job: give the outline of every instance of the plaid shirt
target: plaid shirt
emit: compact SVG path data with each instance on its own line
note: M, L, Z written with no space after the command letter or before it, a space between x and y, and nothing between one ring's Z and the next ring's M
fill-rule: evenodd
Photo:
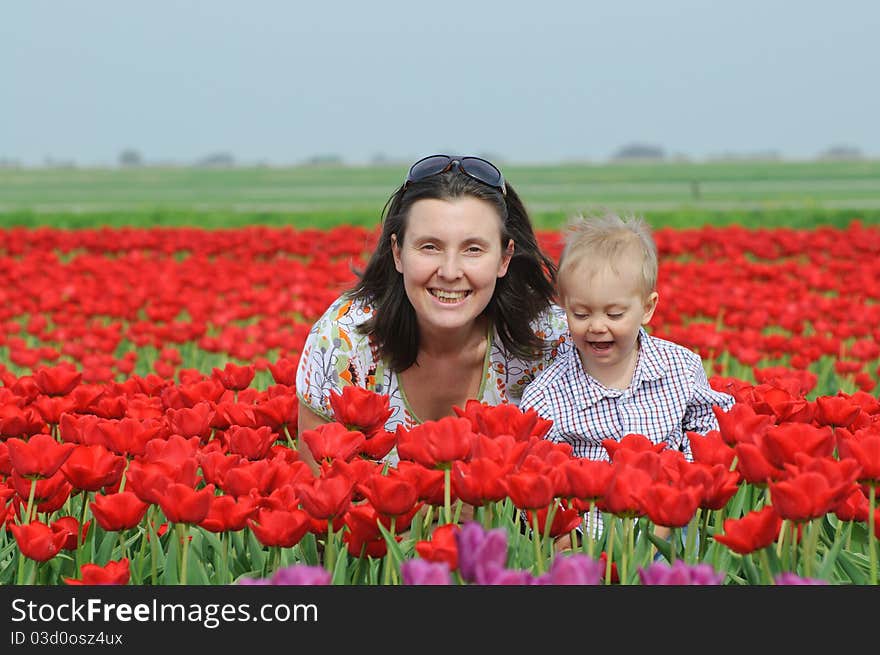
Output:
M631 385L625 390L607 388L584 371L576 347L562 354L532 382L525 387L520 406L524 410L532 408L543 418L554 422L546 438L556 442L570 443L575 456L607 461L609 457L601 441L610 438L619 441L626 435L632 433L642 434L655 443L666 442L671 447L682 451L688 460L693 460L686 432L691 431L704 434L719 427L711 406L717 405L726 411L734 404L734 397L711 389L699 355L677 344L650 335L641 327L639 337L639 356Z

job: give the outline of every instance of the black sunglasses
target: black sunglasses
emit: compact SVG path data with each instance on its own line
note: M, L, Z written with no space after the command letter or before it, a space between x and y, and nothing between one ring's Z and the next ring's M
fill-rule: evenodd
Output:
M453 156L442 154L438 154L425 157L414 163L409 170L404 185L404 189L411 183L418 182L432 176L437 175L456 168L468 176L484 184L499 190L506 196L506 186L504 178L500 170L489 161L475 156Z

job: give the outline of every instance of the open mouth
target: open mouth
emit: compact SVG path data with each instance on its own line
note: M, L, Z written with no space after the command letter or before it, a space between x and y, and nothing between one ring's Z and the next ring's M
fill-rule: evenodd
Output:
M443 303L450 304L454 304L460 302L470 295L473 291L469 290L453 291L437 289L429 289L429 293Z
M592 349L598 352L608 351L613 345L615 343L612 341L590 341L588 343Z

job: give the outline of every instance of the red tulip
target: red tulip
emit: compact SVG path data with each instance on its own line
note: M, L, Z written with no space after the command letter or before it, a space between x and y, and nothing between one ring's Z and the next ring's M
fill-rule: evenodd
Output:
M806 423L793 422L774 426L768 429L760 445L763 454L772 465L781 468L787 463L795 463L795 453L801 453L816 457L828 456L832 454L835 444L832 430L827 427L818 428Z
M869 517L869 499L861 489L857 486L831 509L840 521L852 521L867 522Z
M614 462L616 454L620 451L631 451L637 453L645 452L658 453L668 447L664 441L656 444L645 436L640 434L627 434L619 440L613 439L602 439L602 445L608 454L611 461Z
M423 559L434 562L446 562L451 572L458 569L458 551L456 535L460 528L455 523L448 523L433 529L430 540L416 541L415 548L418 555Z
M44 434L36 434L27 441L20 439L8 439L6 443L11 463L14 470L24 477L37 477L48 478L54 475L71 454L74 448L74 444L60 444L52 436Z
M159 504L163 512L170 522L175 523L198 524L206 517L211 505L211 500L214 495L214 486L210 484L200 490L196 490L187 485L178 483L169 483L159 499Z
M707 465L697 462L680 464L680 470L681 474L680 483L697 488L700 494L699 507L710 510L718 510L724 507L739 489L740 475L738 471L732 471L724 464Z
M234 391L241 391L249 386L255 375L255 369L254 365L239 366L229 361L222 370L215 367L212 370L212 376L218 380L225 388Z
M411 481L418 490L418 498L427 504L436 507L444 506L445 481L444 472L439 469L427 468L419 464L403 460L399 462L397 468L398 474ZM453 488L451 492L451 501L457 500Z
M91 563L82 564L81 568L82 578L78 579L67 577L62 578L66 585L124 585L128 583L130 579L130 562L126 557L118 561L109 561L105 566L101 566Z
M680 487L669 485L665 483L655 483L647 486L637 493L642 506L642 510L652 522L659 526L678 528L687 525L694 516L699 505L700 497L698 489L691 487Z
M823 516L831 510L839 499L834 496L837 490L832 487L825 476L816 472L805 472L776 483L770 483L769 490L776 510L782 518L798 522L811 520Z
M13 523L8 526L14 537L23 556L39 562L43 562L55 557L64 545L70 533L65 529L56 531L44 523L37 521L31 521L30 523L19 525Z
M860 465L861 469L858 480L866 484L875 484L880 483L880 429L862 429L853 434L839 439L838 446L840 459L849 458L853 459Z
M453 461L466 459L470 453L473 436L469 420L458 417L445 417L435 421L427 421L407 431L398 430L398 453L401 459L415 461L429 468L450 468Z
M508 491L503 470L499 464L487 458L476 458L468 462L457 461L453 463L451 474L452 493L466 503L476 506L484 505L488 503L500 501L508 496Z
M633 467L615 467L614 473L606 489L604 498L599 504L601 509L621 517L637 517L643 514L641 503L639 499L641 494L652 482L650 475L641 469Z
M466 402L465 409L453 408L457 416L467 418L471 423L473 431L489 437L495 437L503 435L512 435L516 441L527 441L531 436L543 438L552 426L552 421L541 418L534 409L522 410L514 404L506 403L491 405L471 399Z
M80 382L82 378L82 373L78 371L72 366L64 364L49 368L43 367L35 369L33 375L34 380L42 393L48 396L64 396L70 393Z
M753 443L739 442L733 447L737 457L737 470L746 481L757 486L765 486L769 481L778 479L784 476L784 471L769 462L762 449Z
M603 497L614 472L612 464L605 460L593 460L585 458L575 458L570 460L563 465L564 474L567 480L570 497L586 502L595 501Z
M88 446L84 445L77 445L60 469L62 473L75 489L90 491L95 491L105 486L111 486L117 483L121 477L126 464L125 458L115 455L101 445Z
M549 476L529 471L517 473L512 473L507 476L506 482L509 496L515 507L524 510L536 510L548 507L555 497L555 491Z
M91 521L86 521L82 526L82 533L80 536L80 526L79 522L75 517L69 516L64 516L52 522L50 526L54 532L65 531L69 534L63 544L61 549L73 551L77 549L79 543L83 543L91 525Z
M276 383L288 386L295 386L297 368L298 366L298 360L286 357L282 357L277 360L275 364L269 363L268 368L273 378Z
M839 395L837 396L820 396L816 398L816 411L814 417L815 422L820 426L843 427L848 427L852 425L859 416L862 411L860 406L849 398Z
M356 456L364 444L366 438L362 432L350 430L342 424L335 422L322 424L312 430L305 430L299 435L299 439L306 445L314 458L317 462L340 459L348 462Z
M41 433L46 421L31 407L21 408L16 405L0 403L0 439L5 439L11 437L26 437Z
M769 546L775 542L778 537L782 524L782 519L773 506L768 505L757 511L752 511L738 519L726 519L723 524L724 534L714 534L714 540L726 546L735 552L744 555Z
M264 509L260 509L255 519L248 519L247 523L260 543L266 546L276 546L284 548L294 547L305 535L309 531L310 523L308 514L302 510L296 509L291 511Z
M253 517L258 509L253 496L242 496L237 499L232 496L223 495L212 497L210 506L207 516L199 523L200 527L214 533L233 532L244 529L247 525L247 520Z
M254 405L253 409L258 426L266 425L274 431L279 432L289 424L296 425L298 412L298 401L295 392L285 395L279 395Z
M334 420L343 425L349 430L361 432L366 435L385 430L385 423L391 414L390 401L387 395L376 393L356 385L348 385L343 387L341 393L337 393L333 390L330 391L329 400L333 413Z
M757 414L751 406L745 403L736 403L726 412L717 407L712 408L719 424L719 431L723 440L732 447L738 443L754 443L756 436L763 435L774 422L772 418L764 414Z
M135 493L128 491L105 495L96 495L94 501L89 506L96 521L105 531L121 531L133 528L139 524L150 505L142 501Z
M332 519L340 516L347 512L351 502L354 483L345 475L338 474L325 477L315 478L312 483L299 483L293 486L299 496L303 509L312 517L318 519Z
M228 445L228 452L238 454L250 460L256 460L265 457L271 445L276 441L277 435L268 427L253 428L234 425L229 427L225 434Z
M533 511L531 510L526 511L526 517L529 525L533 527L535 518L542 535L546 533L549 537L554 538L568 534L578 526L582 521L581 513L575 508L567 508L557 502L552 521L548 532L546 528L547 519L549 514L549 508L547 507Z
M694 461L710 465L721 464L730 469L736 454L732 447L721 435L720 431L712 430L703 435L693 431L686 433L690 443Z
M355 557L366 556L376 558L383 558L387 553L387 544L384 537L378 527L381 517L371 505L367 503L362 505L352 506L345 517L345 524L347 528L343 535L343 541L347 546L348 552ZM399 535L395 535L397 540L403 539Z
M390 475L385 476L376 474L369 477L366 481L359 484L360 490L373 506L378 513L391 517L402 515L412 510L418 499L418 491L415 485L400 475Z

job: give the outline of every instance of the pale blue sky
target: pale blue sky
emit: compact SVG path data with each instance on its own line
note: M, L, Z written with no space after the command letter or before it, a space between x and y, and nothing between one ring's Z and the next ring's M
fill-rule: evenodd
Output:
M114 164L123 147L137 148L147 161L189 162L214 152L231 152L239 162L296 163L318 154L338 154L351 164L369 161L376 153L405 160L440 150L491 153L510 162L546 162L572 159L602 161L628 142L643 142L699 159L729 152L777 151L787 158L811 158L833 144L853 145L871 157L880 157L880 3L875 0L607 1L366 1L232 0L125 2L118 0L3 0L0 15L0 157L38 166L48 157L91 165Z

